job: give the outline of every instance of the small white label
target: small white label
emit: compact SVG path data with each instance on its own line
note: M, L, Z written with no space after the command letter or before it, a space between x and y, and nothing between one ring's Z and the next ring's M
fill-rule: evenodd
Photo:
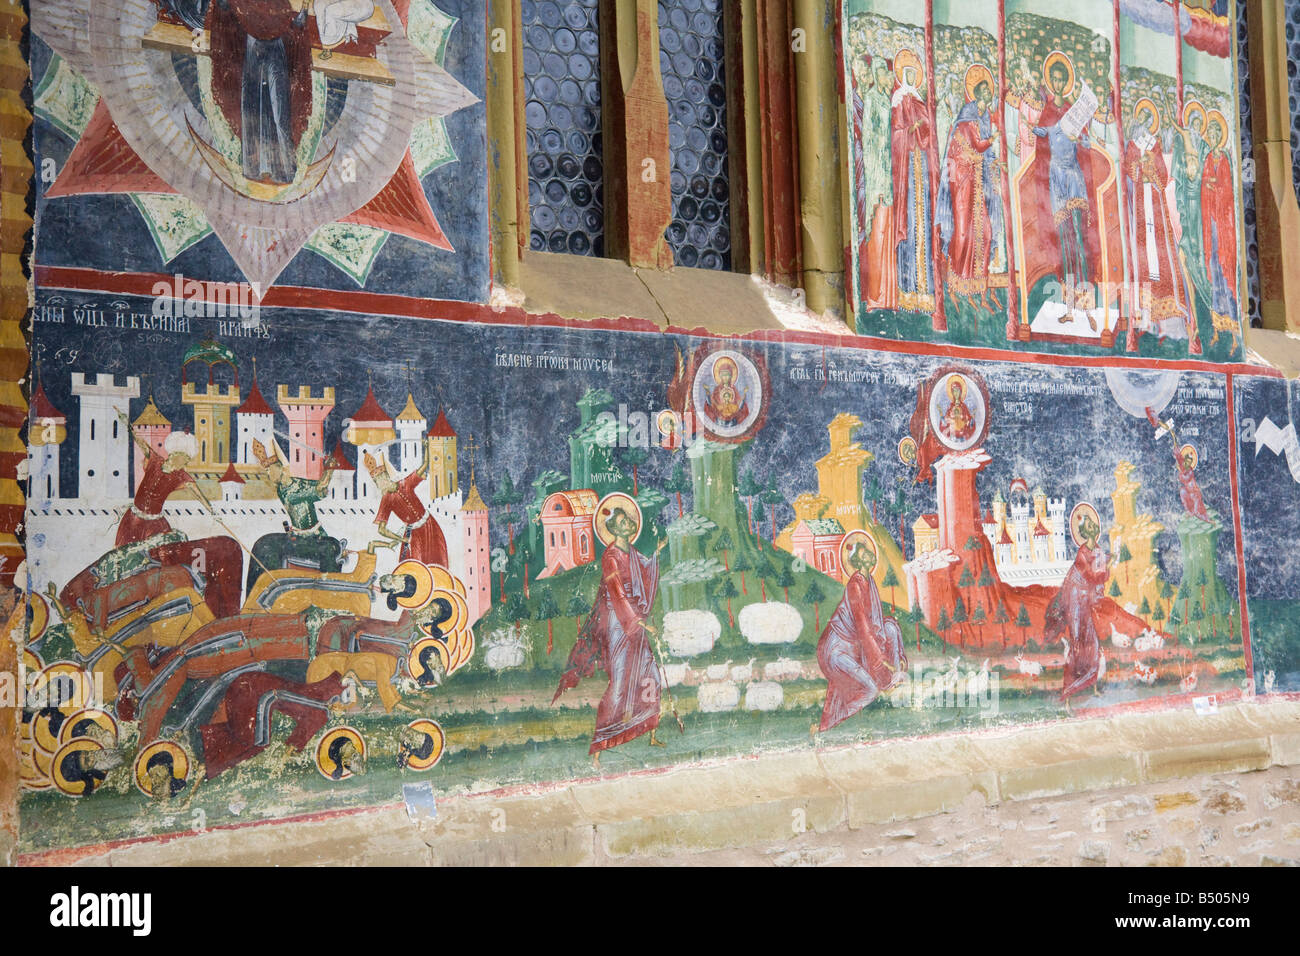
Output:
M1208 695L1194 698L1193 701L1194 710L1200 716L1214 715L1218 712L1217 695Z

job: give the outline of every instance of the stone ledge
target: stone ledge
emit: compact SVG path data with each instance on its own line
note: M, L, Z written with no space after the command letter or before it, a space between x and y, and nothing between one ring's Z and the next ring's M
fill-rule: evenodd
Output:
M1300 700L1239 703L1206 718L1184 709L822 750L780 753L556 786L439 799L433 816L412 817L402 805L318 819L267 824L58 855L60 860L92 865L381 863L423 865L592 864L603 860L702 852L786 841L803 833L820 834L846 826L851 830L934 815L973 805L989 806L1216 774L1300 765ZM1278 803L1295 803L1298 791L1278 795Z

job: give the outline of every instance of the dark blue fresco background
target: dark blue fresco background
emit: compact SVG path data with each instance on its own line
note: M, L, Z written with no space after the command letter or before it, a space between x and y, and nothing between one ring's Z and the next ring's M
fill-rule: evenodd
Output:
M246 396L255 356L262 390L272 404L277 384L335 387L338 405L325 424L329 449L363 400L370 375L380 402L391 416L402 409L409 382L419 408L432 419L441 403L462 440L461 480L469 480L464 441L472 433L480 444L476 474L486 496L506 472L524 489L545 469L569 472L568 436L578 424L577 400L592 386L607 389L618 403L651 416L666 405L665 390L674 372L678 346L688 356L702 340L661 334L489 325L268 308L261 316L270 338L216 336L234 350ZM1150 424L1124 413L1110 396L1102 370L997 362L967 362L990 385L993 422L984 446L993 459L977 480L983 507L1017 475L1072 505L1089 499L1109 525L1115 465L1124 458L1134 463L1142 486L1137 507L1164 523L1159 560L1172 583L1182 574L1175 526L1181 513L1169 439L1155 442ZM915 406L917 385L948 359L755 341L742 346L765 358L774 388L766 424L739 464L765 482L774 475L787 502L816 486L815 461L829 450L826 426L838 412L852 412L864 422L856 439L877 457L866 476L876 472L890 494L902 482L910 504L906 525L936 506L934 485L914 485L895 452ZM179 403L181 357L187 348L219 331L217 320L193 319L189 335L78 327L71 322L74 303L128 301L136 312L149 312L151 300L49 291L39 301L62 300L66 324L36 323L35 336L41 379L49 397L69 418L69 435L62 461L64 489L75 489L76 405L69 392L71 371L141 375L143 397L131 405L134 417L151 391L164 414L180 427L192 427L192 412ZM1203 402L1211 413L1175 422L1200 449L1198 477L1209 506L1223 517L1217 564L1230 593L1237 592L1224 403ZM581 373L494 367L497 353L546 353L613 360L613 373ZM1099 391L1083 397L1032 395L1032 415L1016 409L1002 383L1091 382ZM655 447L639 473L642 486L660 487L677 462L675 455ZM823 365L831 372L870 369L906 384L818 382ZM1183 384L1224 387L1224 377L1209 373L1184 373ZM788 503L777 510L778 530L794 516ZM913 552L910 529L905 553ZM898 520L881 517L894 529Z
M448 40L445 68L480 101L445 118L448 134L457 159L431 172L422 182L436 217L455 252L450 252L391 234L375 262L365 287L366 291L438 299L485 302L489 290L490 250L487 221L487 158L485 101L486 47L485 4L478 0L436 0L437 7L459 20ZM181 273L190 278L212 281L238 281L244 278L216 235L209 235L165 265L136 207L126 195L71 197L44 201L45 186L38 175L36 261L39 265L88 268L112 271ZM316 253L302 250L276 280L276 284L340 290L357 290L355 281ZM38 117L33 128L38 171L44 158L53 158L60 170L76 143ZM51 58L51 50L35 36L30 44L33 85L38 84Z

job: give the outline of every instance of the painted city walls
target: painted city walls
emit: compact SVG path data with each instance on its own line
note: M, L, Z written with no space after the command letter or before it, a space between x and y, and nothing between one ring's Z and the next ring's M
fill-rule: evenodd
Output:
M34 11L32 51L37 189L25 517L21 850L32 863L92 845L649 769L730 757L1171 708L1207 710L1258 694L1299 692L1297 445L1290 385L1242 356L1239 159L1226 19L1134 0L1062 11L1044 3L846 3L841 18L851 217L847 236L855 335L775 330L712 338L611 317L584 325L492 297L484 91L489 42L482 5L441 0L316 5L134 0L112 6L53 0Z

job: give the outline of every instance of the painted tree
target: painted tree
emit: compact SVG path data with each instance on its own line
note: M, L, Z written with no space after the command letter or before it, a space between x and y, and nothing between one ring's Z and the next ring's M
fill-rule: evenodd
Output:
M1158 601L1155 607L1151 614L1151 620L1158 628L1161 622L1165 620L1166 615L1165 614L1164 608Z
M975 579L969 566L964 566L962 573L959 578L958 583L958 588L969 588L975 584Z
M982 605L977 605L971 617L971 624L980 629L981 635L983 631L983 626L987 623L988 619L985 609Z
M553 588L548 586L542 589L539 595L536 609L534 615L537 620L544 620L547 625L547 655L551 654L553 649L553 629L554 619L561 614L560 609L553 593Z
M1196 582L1199 589L1200 605L1203 613L1207 610L1206 603L1205 590L1208 584L1208 580L1205 570L1202 568L1198 575L1197 582Z
M792 570L789 564L783 561L780 566L776 580L776 585L782 589L784 603L789 603L789 589L795 585L795 581Z
M952 627L952 622L947 612L947 608L941 608L939 617L936 626L942 637L946 642L948 632Z
M1116 580L1112 580L1108 592L1109 596L1113 599L1116 599L1120 597L1122 593Z
M724 577L718 589L719 596L725 599L729 626L735 628L735 619L732 608L732 600L740 595L734 582L728 577Z
M735 546L728 530L724 527L715 539L712 550L722 555L724 567L727 571L731 570L729 559L729 553Z
M506 617L514 622L516 629L520 627L522 621L527 615L527 609L523 596L519 593L515 593L510 599L506 608Z
M878 473L873 468L870 479L863 488L863 499L869 505L872 522L875 523L877 519L877 506L886 493L880 481Z
M1174 600L1174 591L1171 585L1166 579L1162 578L1159 593L1159 598L1166 602L1165 616L1172 612Z
M1139 614L1145 619L1150 619L1152 611L1148 598L1144 595L1139 610Z
M999 602L995 611L994 622L1000 626L1001 638L1001 647L1005 650L1007 646L1006 631L1006 625L1010 620L1010 615L1004 603Z
M729 570L740 573L741 589L741 593L747 596L746 572L754 571L754 563L749 559L744 550L738 551L735 559Z
M919 655L921 648L921 641L920 630L924 615L918 604L912 604L909 612L914 625L917 652Z
M1022 602L1019 607L1015 621L1015 625L1022 630L1022 644L1025 640L1025 631L1031 626L1032 622L1030 616L1024 603Z
M885 575L881 582L883 587L888 588L890 595L889 603L896 606L894 590L901 585L892 566L887 566Z
M513 507L523 501L523 495L515 486L511 476L507 470L502 476L497 492L492 498L492 505L506 508L506 515L504 520L508 528L509 538L509 554L513 555L515 551L513 529L518 520L513 511Z
M1125 586L1127 587L1130 582L1130 572L1128 565L1133 561L1133 556L1127 544L1122 541L1118 558L1118 563L1125 566Z
M683 462L679 459L670 477L664 484L665 491L675 495L679 510L679 519L684 516L683 493L691 491L691 480L685 469Z
M775 475L771 480L768 487L762 492L760 499L767 508L769 517L770 537L774 543L776 538L775 525L775 510L786 503L785 499L778 487Z
M965 624L968 620L968 611L959 593L956 597L954 609L952 615L952 623L957 626L957 630L960 646L965 647L965 630L961 625Z
M756 530L753 517L754 499L762 493L764 489L760 482L756 479L751 469L746 469L741 475L738 481L738 494L746 499L748 528L750 535L756 534Z
M978 586L984 588L991 587L995 584L989 565L985 564L982 568L978 581Z
M649 456L648 449L637 446L630 446L622 449L621 456L624 464L630 468L633 480L633 489L632 494L634 498L639 494L638 470L647 460Z
M769 581L776 582L776 570L772 561L761 552L756 554L753 560L753 572L760 584L762 602L767 602L767 585Z
M814 575L811 581L803 596L804 603L813 604L815 615L815 630L820 633L820 603L826 599L826 596L820 587Z
M589 613L591 609L589 602L584 599L582 593L575 589L569 602L565 610L566 615L575 617L575 626L580 632L583 617Z
M910 510L909 503L903 485L901 484L896 488L894 497L887 500L886 509L889 515L898 522L898 542L900 550L905 551L906 546L905 525L905 519Z

